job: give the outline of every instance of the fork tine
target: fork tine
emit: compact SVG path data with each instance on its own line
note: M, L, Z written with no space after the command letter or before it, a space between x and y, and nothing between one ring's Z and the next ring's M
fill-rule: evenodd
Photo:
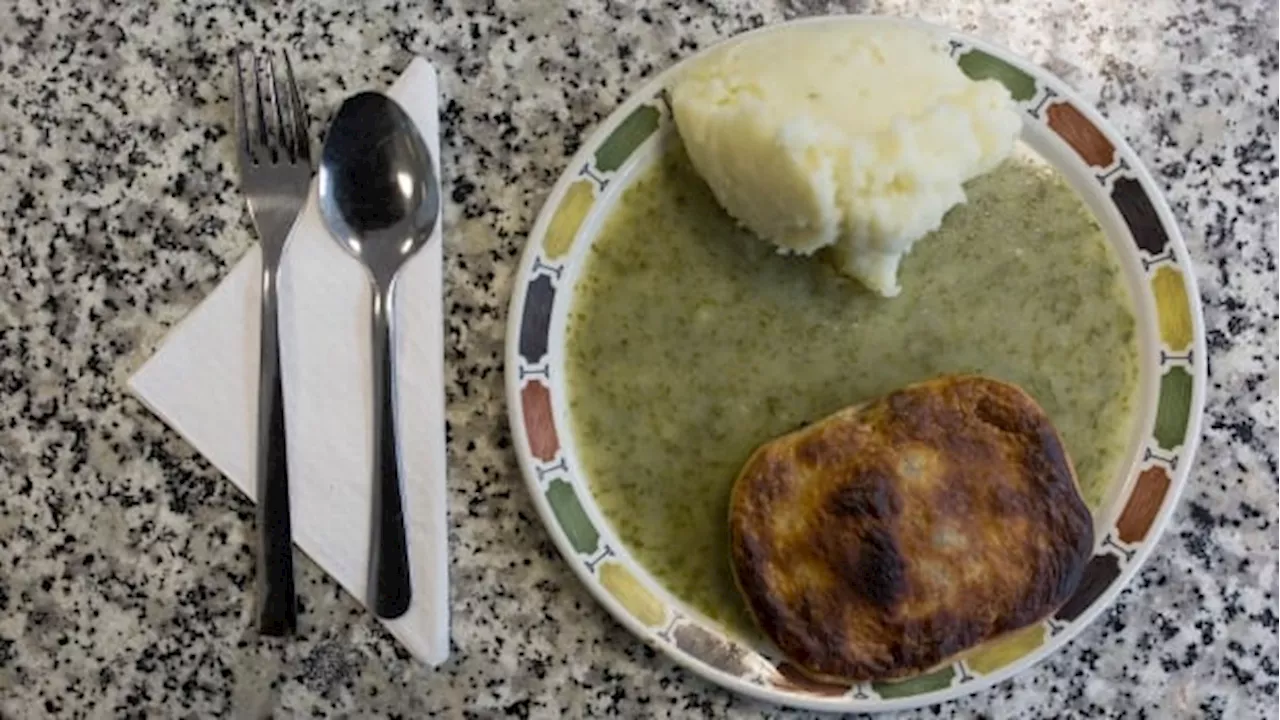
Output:
M269 92L271 102L274 107L274 119L273 134L278 152L278 159L289 162L293 162L295 153L289 129L285 120L284 98L277 77L274 65L274 53L268 53L266 62L268 75L270 81Z
M293 134L297 159L310 167L311 163L311 154L307 126L307 113L296 84L288 51L283 52L290 104L292 115Z
M253 161L252 140L247 128L247 114L246 99L243 76L243 68L241 60L241 48L237 47L233 52L235 77L234 96L234 105L235 125L237 149L239 158L242 163Z
M273 143L269 120L267 115L266 100L262 87L263 61L262 55L254 52L254 82L256 101L256 113L258 121L258 138L260 147L264 150L267 159L274 161L276 154L276 147Z

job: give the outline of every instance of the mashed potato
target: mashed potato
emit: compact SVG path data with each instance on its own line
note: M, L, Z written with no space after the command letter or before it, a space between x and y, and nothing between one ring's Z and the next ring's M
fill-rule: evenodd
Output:
M670 93L676 122L691 160L725 209L751 231L785 251L808 255L829 246L839 269L885 297L898 294L897 265L916 240L938 227L947 211L965 199L962 183L989 170L1010 154L1022 123L1006 89L996 81L970 81L947 55L940 40L923 30L883 25L854 28L799 27L745 38L714 51L679 78Z

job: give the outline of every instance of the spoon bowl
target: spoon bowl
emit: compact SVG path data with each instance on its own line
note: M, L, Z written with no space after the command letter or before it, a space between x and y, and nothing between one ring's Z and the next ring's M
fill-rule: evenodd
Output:
M429 149L407 113L392 99L377 92L362 92L344 101L333 120L324 146L318 176L319 207L329 229L346 250L366 264L374 274L395 270L430 238L440 213L439 185Z

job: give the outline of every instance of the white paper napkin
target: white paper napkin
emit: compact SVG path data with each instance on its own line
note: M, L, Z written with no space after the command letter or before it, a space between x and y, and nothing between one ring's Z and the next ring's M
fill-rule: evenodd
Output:
M280 283L280 343L286 414L293 531L296 544L361 602L365 602L372 504L371 291L364 269L338 246L324 227L312 190L307 206L294 225L282 264ZM401 269L396 290L395 386L397 423L414 594L408 613L385 624L415 657L434 666L446 660L449 650L448 575L442 300L442 253L439 224L431 241ZM261 254L256 245L244 256L219 286L170 333L159 349L129 381L130 389L248 495L255 497L255 444ZM416 57L388 92L413 118L433 152L439 173L438 82L433 67Z

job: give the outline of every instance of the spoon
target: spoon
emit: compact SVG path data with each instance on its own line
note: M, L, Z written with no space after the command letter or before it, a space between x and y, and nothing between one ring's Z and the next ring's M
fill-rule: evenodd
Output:
M396 274L407 259L427 242L434 230L440 210L439 186L430 152L412 120L396 102L380 93L364 92L345 100L331 123L322 153L318 176L319 208L328 228L342 247L364 264L373 283L372 328L374 406L373 531L371 546L371 603L378 617L397 618L408 609L412 594L393 408L393 302Z

